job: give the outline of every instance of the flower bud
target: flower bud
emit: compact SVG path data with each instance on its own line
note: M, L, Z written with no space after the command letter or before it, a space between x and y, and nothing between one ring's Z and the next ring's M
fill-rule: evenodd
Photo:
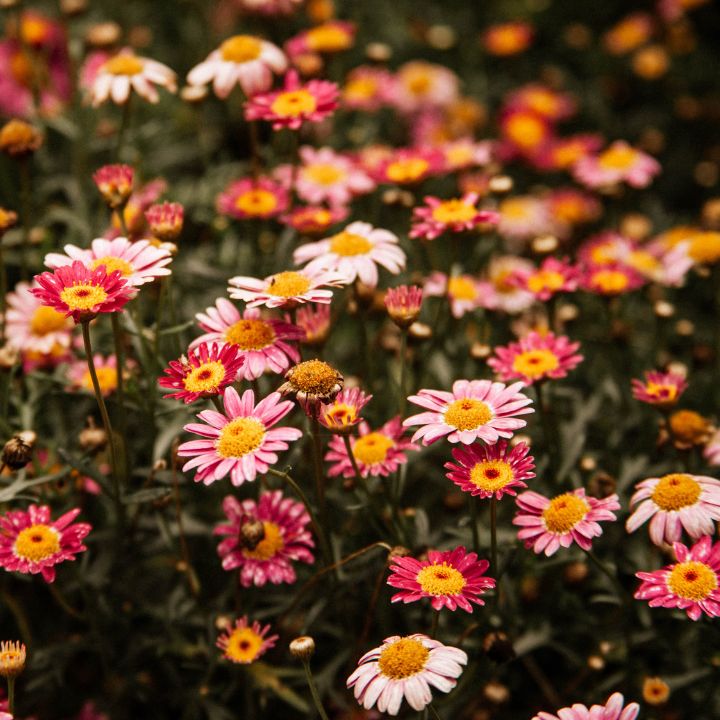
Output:
M32 154L40 148L44 139L42 133L31 125L21 120L13 119L4 125L0 131L0 150L8 154L13 157L22 157Z
M301 636L292 640L289 645L289 649L294 658L306 662L313 656L315 649L315 642L313 638L309 636Z
M26 660L26 648L24 644L16 641L3 641L0 645L0 675L6 678L14 678L23 672Z
M35 433L31 431L25 431L15 435L5 443L2 453L2 462L13 470L18 470L26 466L30 461L32 457L32 450L36 437Z

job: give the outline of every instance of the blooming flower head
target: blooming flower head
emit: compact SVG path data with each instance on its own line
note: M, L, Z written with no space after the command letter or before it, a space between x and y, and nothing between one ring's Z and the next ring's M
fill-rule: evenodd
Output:
M512 21L493 25L487 28L482 35L481 41L485 49L489 54L501 57L511 56L524 52L531 44L534 33L533 27L528 23L520 21Z
M715 531L715 522L720 520L720 480L711 477L692 475L685 473L672 473L662 477L646 479L638 483L630 502L631 507L636 506L626 523L627 532L633 532L652 517L649 529L651 541L655 544L672 543L680 541L683 528L694 540L704 535L712 535Z
M644 701L650 705L655 706L663 705L669 698L671 693L669 685L660 677L646 677L643 682L642 693Z
M555 122L572 117L576 109L577 104L571 95L559 92L546 85L535 83L530 83L514 90L505 99L505 106L510 108L527 109Z
M299 351L290 343L303 339L304 335L302 329L290 323L272 318L264 318L258 309L246 308L242 313L230 302L223 298L218 298L214 307L207 308L205 312L196 315L199 325L206 333L192 342L191 349L205 343L216 342L232 347L244 361L238 369L237 377L248 380L253 380L268 371L279 374L284 373L291 364L297 363L300 359Z
M355 25L349 22L332 19L301 32L289 40L285 46L287 52L292 58L308 53L333 54L344 51L352 47L355 37Z
M439 173L444 166L444 157L438 149L416 148L402 148L390 152L377 163L373 170L373 175L378 183L401 185L412 185L420 183L431 175Z
M366 285L373 288L377 286L379 278L377 266L380 265L393 274L398 274L405 266L406 259L404 251L400 248L397 236L388 230L374 227L368 223L358 221L351 224L338 234L320 241L303 245L294 250L293 259L296 264L307 263L304 270L311 273L323 270L335 271L344 276L351 282L357 278Z
M364 65L353 68L348 75L342 88L342 103L346 108L368 112L373 112L377 110L389 101L392 84L392 77L388 71L382 68Z
M421 308L423 295L423 290L418 286L413 285L409 286L401 285L397 287L388 289L385 295L384 302L389 316L398 327L402 328L406 328L416 321L419 316Z
M145 212L145 216L150 230L153 236L165 242L173 241L178 238L182 230L184 218L184 208L180 203L170 202L151 205Z
M275 45L258 37L247 35L236 35L227 39L202 62L191 69L187 77L188 83L195 86L203 86L212 81L214 93L223 100L228 97L235 85L239 85L245 95L250 97L259 92L264 92L272 86L273 73L278 74L284 72L287 66L287 60L283 52Z
M495 356L488 359L488 364L503 381L518 379L528 386L545 379L556 379L564 377L582 361L584 356L577 354L579 343L573 343L565 336L555 336L552 332L540 333L532 331L518 341L507 346L494 348Z
M245 116L247 120L266 120L271 122L274 130L285 128L297 130L306 122L320 122L333 113L338 107L339 88L336 83L324 80L311 80L304 84L300 80L296 70L289 70L285 77L283 90L256 94L249 98L245 106Z
M462 317L465 313L470 312L483 305L488 299L487 294L483 294L483 287L481 283L476 277L465 274L448 277L443 272L435 271L427 278L423 290L426 295L432 297L447 297L450 305L452 315L456 318Z
M469 444L478 439L492 445L501 438L510 438L515 431L525 426L527 422L517 417L535 411L527 406L533 402L521 392L522 383L515 383L509 386L487 380L458 380L453 385L452 392L437 390L420 390L419 394L408 397L409 401L429 410L407 418L402 425L406 426L421 425L412 437L413 441L421 439L424 445L429 445L446 436L449 442Z
M704 614L711 618L720 616L720 542L713 544L712 535L705 535L689 549L679 541L673 544L677 563L671 564L660 570L649 572L639 572L635 575L643 581L633 597L640 600L649 600L650 607L678 608L685 611L690 619L697 621Z
M267 636L270 629L270 625L261 626L259 622L255 620L250 626L247 615L235 620L235 624L226 629L224 633L218 637L216 644L223 652L223 657L235 663L242 664L250 664L259 658L268 650L274 647L279 636L275 635Z
M477 142L473 139L468 137L442 143L439 148L444 158L444 163L448 170L453 171L487 165L493 158L494 144L490 141Z
M311 551L315 544L307 528L310 518L302 503L284 497L280 491L262 492L257 503L251 499L240 501L229 495L223 500L223 510L228 519L227 523L220 525L213 531L215 535L227 536L217 545L223 568L230 571L240 568L239 580L242 587L261 586L269 584L295 583L296 575L292 562L301 562L310 564L315 560Z
M0 644L0 676L7 678L13 678L21 674L25 667L26 659L26 647L24 643L12 641L3 641ZM0 720L13 720L11 715L4 712L0 712Z
M563 137L550 137L533 158L533 162L541 169L551 171L570 170L581 158L598 151L603 144L603 138L596 134L580 134Z
M47 272L34 276L38 286L29 291L45 305L68 317L72 316L76 323L87 322L99 314L119 311L132 296L132 288L118 269L108 274L103 264L91 269L76 259L72 264L59 267L53 273Z
M635 720L639 712L639 705L635 702L624 706L624 697L619 693L613 693L604 705L594 705L588 708L584 705L577 703L569 707L559 710L557 716L544 712L537 713L531 720Z
M414 711L422 711L432 700L431 686L446 693L453 689L467 662L467 654L458 648L447 646L422 634L414 634L406 637L394 636L386 638L381 646L373 649L361 657L355 670L347 680L347 688L353 688L355 698L367 711L376 705L379 711L394 716L398 714L403 698Z
M332 402L321 407L318 419L321 424L333 432L341 434L347 434L362 421L361 411L373 397L366 394L358 387L343 389Z
M305 334L301 342L306 345L315 346L322 346L328 338L331 327L331 313L329 304L321 304L309 303L298 308L296 314L296 321L298 326L303 330Z
M44 141L44 134L28 122L16 119L11 119L0 128L0 151L7 153L10 157L23 158L37 151L42 145Z
M591 222L598 219L602 212L602 207L595 195L577 188L559 188L551 192L547 198L547 207L553 221L559 224L558 228L562 237L569 237L574 227L580 224Z
M573 174L578 181L590 188L595 188L611 186L623 182L633 187L640 188L646 187L660 171L660 165L654 158L634 148L623 141L615 141L604 151L596 156L586 156L578 161L573 168Z
M157 103L160 97L154 85L165 87L169 92L175 93L177 89L175 73L167 66L154 60L135 55L131 50L126 48L104 62L99 68L90 89L90 98L94 108L110 99L118 105L127 103L133 90L147 101Z
M102 395L106 397L117 391L117 359L115 355L104 356L98 353L93 356L93 362ZM67 371L71 389L80 389L90 393L94 393L94 388L86 359L73 361Z
M403 436L403 428L399 417L395 417L376 430L372 430L366 422L361 422L358 428L359 434L357 438L350 437L350 445L354 460L362 477L375 476L387 477L407 461L407 451L420 449L413 442ZM325 457L326 461L333 464L327 472L330 477L341 475L345 477L354 477L354 469L343 440L338 437L332 437L329 442L329 450Z
M504 237L514 240L528 240L544 234L553 234L558 229L550 214L547 202L543 199L530 195L518 195L505 198L499 204L498 232Z
M392 94L388 100L403 113L411 113L434 107L444 107L455 101L459 95L459 80L456 74L445 66L421 60L412 60L400 66L393 79Z
M656 24L651 14L642 12L634 12L624 17L603 35L603 43L608 51L614 55L624 55L641 47L651 38Z
M269 178L261 177L256 179L244 178L233 182L218 196L217 203L218 212L236 219L265 219L275 217L284 212L289 207L289 194L287 189L284 185Z
M531 157L541 152L548 143L552 142L554 138L552 126L547 118L527 109L511 109L505 111L500 118L500 131L503 144L503 154L513 157L517 155Z
M632 379L632 393L634 398L642 402L664 409L673 407L677 402L688 386L684 376L674 372L646 371L644 380Z
M527 491L519 495L516 499L518 511L512 523L521 527L517 537L524 542L527 549L532 548L536 554L544 553L548 557L556 553L560 547L569 548L575 541L583 550L591 550L592 539L602 534L600 521L613 521L617 519L612 511L620 509L617 495L613 494L600 500L586 495L584 489L580 488L570 492L564 493L551 499L532 491Z
M81 511L78 507L52 521L49 507L31 504L27 511L13 510L0 517L0 566L11 572L15 571L28 574L41 574L46 582L53 582L56 574L55 565L68 560L74 560L77 554L88 549L81 543L91 530L91 526L86 523L72 523Z
M93 175L93 179L104 200L111 209L115 209L124 206L132 194L134 175L134 170L131 166L123 164L101 166Z
M535 301L534 294L518 286L517 277L532 271L533 267L532 263L521 257L507 255L493 258L490 262L488 268L488 282L484 285L491 285L488 289L483 288L483 292L492 296L488 307L512 314L520 313L532 306Z
M463 197L444 201L430 195L424 198L425 206L415 207L413 211L413 225L409 237L432 240L447 232L456 233L470 231L476 228L481 224L496 223L499 218L498 214L492 211L480 211L475 206L479 196L475 193L467 193Z
M176 390L164 397L181 399L187 404L202 398L216 396L222 393L224 388L235 381L245 361L244 357L238 353L237 347L227 344L221 345L207 342L200 344L179 359L171 361L164 371L167 377L160 377L157 382L161 387Z
M592 293L611 297L634 291L644 284L645 280L641 274L629 266L621 263L614 263L603 265L592 265L585 268L581 278L581 285L584 290Z
M224 413L208 410L197 414L202 423L190 423L184 427L185 431L201 436L202 440L195 440L184 443L178 448L178 456L192 458L183 466L183 471L196 468L195 481L208 485L228 475L233 485L238 486L247 481L253 481L258 473L265 473L269 467L278 461L277 451L287 450L289 442L296 440L302 435L300 430L289 427L272 427L293 409L291 401L283 401L278 393L272 393L256 405L253 390L246 390L241 397L232 386L225 388L223 397Z
M692 410L681 409L674 412L667 418L667 425L674 445L679 449L687 450L695 446L705 445L710 439L712 432L712 424L709 419Z
M538 268L524 269L516 273L513 279L517 282L518 286L531 292L539 301L546 301L557 294L563 292L571 292L577 289L579 273L578 269L566 259L559 260L553 257L546 257Z
M294 397L307 413L315 416L319 415L319 405L331 403L342 389L344 381L342 374L329 364L318 359L312 359L298 363L288 370L285 375L285 381L277 391L283 395Z
M451 551L440 551L430 550L427 554L427 560L420 561L410 557L393 557L387 584L401 590L391 598L391 602L401 601L406 604L427 597L432 598L431 603L433 609L440 610L445 607L454 611L458 607L470 613L474 612L471 602L481 606L486 603L478 596L495 586L495 580L484 575L489 566L488 560L478 560L477 554L472 552L468 553L464 547L460 546Z
M316 237L326 235L330 228L345 220L349 214L348 208L336 206L332 207L316 206L301 206L293 208L281 218L282 222L293 228L300 234Z
M474 496L501 499L504 494L515 496L518 488L526 488L525 480L535 477L534 468L534 459L529 453L529 447L523 441L511 448L505 440L500 440L495 445L474 444L464 447L453 448L452 455L457 464L449 462L444 466L449 472L445 475L462 490Z

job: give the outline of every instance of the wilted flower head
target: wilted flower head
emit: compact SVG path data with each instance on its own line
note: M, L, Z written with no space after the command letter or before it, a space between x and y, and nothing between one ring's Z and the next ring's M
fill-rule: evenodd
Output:
M344 381L342 374L327 363L318 359L312 359L300 363L290 368L285 375L285 382L280 387L278 391L283 395L294 397L309 415L317 415L319 411L319 404L329 404L342 389Z

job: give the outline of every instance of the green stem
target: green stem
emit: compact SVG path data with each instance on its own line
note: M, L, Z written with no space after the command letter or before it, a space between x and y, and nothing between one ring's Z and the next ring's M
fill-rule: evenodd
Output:
M433 614L431 623L430 636L431 638L435 638L437 634L439 623L440 612L433 609L431 614Z
M129 477L129 461L127 443L127 417L125 405L124 384L124 378L123 373L125 364L122 327L117 313L111 313L111 321L113 333L116 362L117 402L119 410L119 416L120 434L122 450L122 471L121 476L126 484Z
M319 421L314 411L311 417L311 432L313 444L313 456L316 490L316 500L318 504L319 513L322 518L325 512L325 481L323 473L322 448Z
M360 471L351 445L349 435L343 434L342 436L346 451L354 472L358 486L366 486L366 481L362 476Z
M535 384L538 408L541 418L541 423L547 452L549 457L548 474L551 478L551 482L557 482L561 479L557 477L559 468L558 447L559 441L558 432L552 408L550 404L549 392L544 392L542 381Z
M595 554L592 550L586 550L581 548L585 554L595 566L598 569L610 580L620 599L625 605L630 605L632 604L625 590L620 583L616 575L609 570L606 566Z
M2 245L2 235L0 232L0 345L4 345L5 341L6 313L7 277L7 270L4 257Z
M56 583L48 583L48 587L52 596L58 604L67 614L76 619L84 619L83 615L69 604L56 585Z
M115 153L117 162L121 162L121 156L123 145L125 135L130 123L132 96L132 91L128 97L127 101L123 106L120 128L119 128Z
M316 685L312 673L308 659L304 659L303 664L307 681L314 703L319 715L322 720L328 720L328 717L325 711Z
M8 695L8 710L10 714L14 717L15 698L15 677L7 677Z
M442 719L438 712L432 704L429 704L428 707L431 713L436 720L442 720Z
M498 566L497 530L497 499L494 493L490 502L490 518L491 540L491 564L492 572L497 573L499 569Z
M401 338L399 352L400 373L399 374L399 391L400 395L399 408L400 417L403 418L406 410L407 394L405 385L406 381L406 367L407 363L406 359L407 351L407 344L408 330L404 327L401 331Z
M478 525L478 511L476 499L471 494L469 497L472 535L473 539L473 549L478 553L480 549L480 541Z

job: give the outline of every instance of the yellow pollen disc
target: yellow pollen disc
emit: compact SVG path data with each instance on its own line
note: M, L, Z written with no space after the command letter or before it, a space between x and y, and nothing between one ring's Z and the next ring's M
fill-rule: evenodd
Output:
M524 198L511 198L502 202L499 207L500 214L504 219L511 220L524 220L530 217L533 206L533 204Z
M538 349L520 353L514 358L512 368L517 372L532 378L539 377L558 368L559 364L559 359L552 351L545 349Z
M47 525L41 524L37 524L22 530L18 535L14 545L14 549L15 555L23 559L35 562L41 561L57 553L60 549L60 539L58 531Z
M264 537L253 550L246 548L242 550L244 556L253 559L263 561L269 560L275 556L283 549L285 545L283 536L279 526L275 523L267 521L263 521Z
M314 395L322 396L327 395L335 389L338 379L336 371L328 364L320 360L314 359L297 364L293 369L290 382L299 391Z
M114 57L105 62L103 66L104 71L117 76L131 76L139 74L143 71L143 63L140 59L133 55L126 54L122 54Z
M372 432L357 439L352 449L353 455L357 461L369 466L385 461L389 450L395 446L395 442L390 438L378 432Z
M329 163L317 163L303 168L302 175L321 185L331 186L346 177L346 172L336 166Z
M184 387L187 391L203 393L216 391L218 387L225 378L226 374L225 367L222 362L216 361L208 361L193 369L183 380Z
M592 279L593 284L604 294L616 294L620 293L628 287L629 279L627 275L621 271L611 270L601 270L593 274Z
M449 164L454 167L460 166L472 161L472 151L469 147L460 145L460 146L451 147L445 150L445 156Z
M368 77L352 79L345 86L343 93L346 100L367 100L374 97L378 90L378 83L374 78Z
M641 272L651 272L659 268L661 265L660 261L655 257L646 251L638 250L631 253L627 259L629 265Z
M599 156L598 163L603 169L622 170L629 168L635 161L637 157L637 151L630 147L620 146L616 147L612 147L604 152Z
M246 664L250 663L255 660L263 645L263 638L250 627L235 629L229 636L225 650L225 656L232 661L237 663Z
M311 29L307 32L306 39L307 44L310 49L317 52L338 52L346 49L350 47L352 42L352 36L340 27L333 25L322 25Z
M63 289L60 294L61 299L71 311L88 311L104 302L108 296L104 288L88 283L80 283Z
M674 595L688 600L700 601L708 597L718 586L718 578L715 572L706 564L698 561L690 561L676 564L668 577L667 585Z
M517 287L511 282L513 275L512 271L508 270L501 270L491 277L491 280L496 290L500 293L511 293L517 291Z
M262 50L262 45L260 41L252 36L244 35L236 35L223 42L220 47L220 55L225 62L243 63L257 59L260 55Z
M242 350L260 350L272 345L275 340L276 335L271 324L261 319L241 319L226 329L225 334L225 341L229 344L236 345Z
M562 168L567 167L573 164L584 155L585 151L584 147L580 144L568 143L568 144L560 146L552 150L552 155L556 165L557 166Z
M30 324L30 329L33 335L40 336L44 336L50 333L60 331L66 328L67 324L67 320L64 315L52 308L47 306L40 306L34 312Z
M216 446L216 450L221 457L228 458L238 458L247 455L260 447L265 436L266 429L263 423L255 418L239 417L230 421L221 431Z
M539 293L545 290L552 291L558 291L564 286L564 277L560 272L549 270L540 270L529 277L527 281L527 286L530 291L534 293Z
M660 384L652 382L648 382L644 389L647 394L659 400L671 402L677 398L677 386L673 384Z
M581 522L590 510L589 504L583 499L578 497L571 493L566 493L551 500L550 505L543 511L542 516L547 530L553 533L560 534L566 533L573 529L577 524Z
M479 400L472 398L463 398L454 401L449 405L444 415L444 419L446 423L462 431L472 430L487 424L493 417L493 412L487 404Z
M416 578L422 589L424 591L433 596L456 595L461 593L467 582L461 572L444 562L441 564L436 563L425 567L419 572Z
M256 188L239 195L235 201L235 205L237 209L250 216L262 216L274 211L278 204L278 200L274 194L267 190Z
M429 656L429 650L422 643L415 639L407 637L400 639L389 645L382 651L378 660L378 667L382 674L396 680L407 678L420 672L424 669Z
M558 107L558 100L552 93L539 89L529 93L526 99L530 108L543 115L553 115L556 111Z
M450 297L460 300L474 300L477 296L477 288L475 284L471 279L464 277L451 277L448 282L447 292Z
M389 180L398 183L409 183L419 180L429 168L429 163L425 160L421 158L408 158L395 161L389 164L386 170L386 174Z
M709 422L696 412L688 410L681 410L672 414L669 420L670 429L675 438L684 442L695 444L703 443L709 431Z
M314 112L317 108L317 101L313 94L303 88L298 90L281 92L271 104L271 109L274 114L280 117L298 117L304 114L309 114Z
M476 208L469 204L459 199L454 199L443 202L432 210L432 215L433 219L439 222L448 224L455 223L461 223L470 221L476 216L477 212Z
M101 392L105 395L109 394L117 389L117 372L115 368L109 367L97 367L96 372ZM81 383L82 387L90 392L94 392L94 388L89 371L85 371Z
M311 281L306 277L300 273L292 271L286 271L273 276L264 291L272 295L287 298L296 297L304 294L310 289Z
M123 277L128 277L133 273L134 269L132 265L126 261L124 259L112 256L106 256L92 261L91 266L93 270L97 269L101 265L105 266L107 275L119 270Z
M491 49L500 54L511 54L523 49L524 45L524 34L519 29L511 27L501 27L495 29L490 40Z
M510 117L506 125L505 132L516 144L522 147L533 147L538 145L544 138L546 134L546 126L541 120L532 116L518 114Z
M476 463L471 470L469 476L470 481L476 486L481 489L488 492L494 492L503 488L514 480L514 474L511 465L505 461L499 460L487 461Z
M698 263L714 263L720 259L720 232L705 232L698 233L692 238L688 252L691 258Z
M663 476L653 490L652 501L664 511L676 511L684 507L691 506L697 502L701 494L702 489L699 483L687 474L676 473Z
M423 70L416 70L403 78L404 83L409 91L416 96L423 96L427 94L432 87L432 78L430 74Z
M342 232L332 238L330 244L330 251L341 256L351 256L364 255L370 252L373 246L371 242L364 237L356 234L346 232Z

